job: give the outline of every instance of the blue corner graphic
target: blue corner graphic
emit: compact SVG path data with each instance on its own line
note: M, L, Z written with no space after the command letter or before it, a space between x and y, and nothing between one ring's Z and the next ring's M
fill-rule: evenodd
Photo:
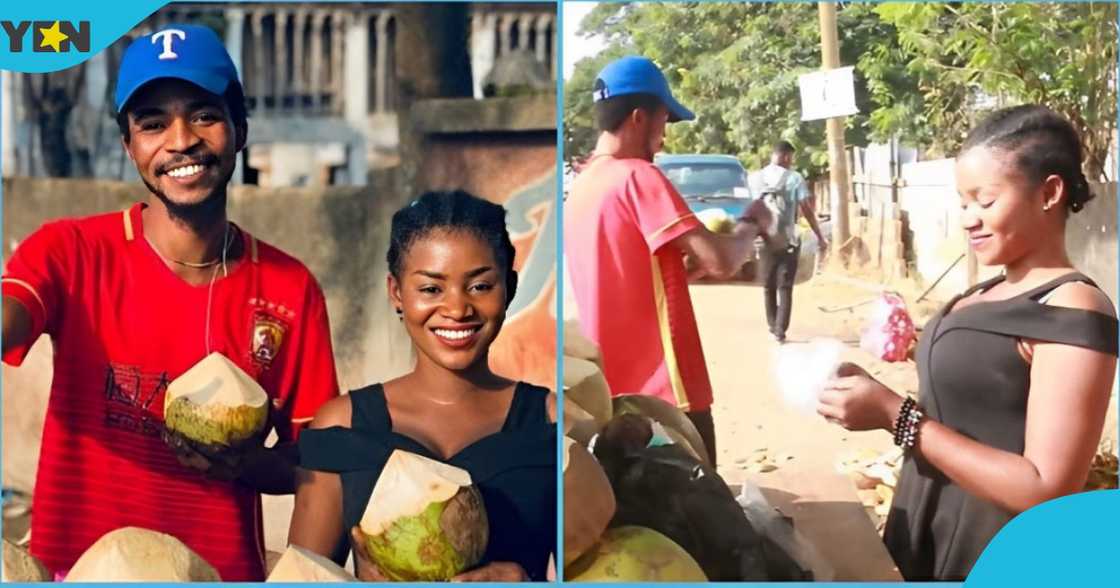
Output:
M1102 490L1068 496L1039 505L1017 516L1000 531L982 554L965 583L966 587L1033 585L1066 586L1099 584L1103 580L1116 576L1115 564L1120 541L1120 490Z
M167 0L139 0L111 3L57 0L40 2L6 2L0 13L0 69L30 73L39 73L67 69L89 59L114 42L138 23L165 4Z

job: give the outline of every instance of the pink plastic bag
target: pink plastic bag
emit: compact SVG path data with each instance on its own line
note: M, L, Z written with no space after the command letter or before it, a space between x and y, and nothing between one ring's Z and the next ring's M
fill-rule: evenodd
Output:
M892 362L905 361L909 354L909 350L916 337L916 329L902 298L896 294L884 293L875 304L868 325L861 338L860 347L884 361Z

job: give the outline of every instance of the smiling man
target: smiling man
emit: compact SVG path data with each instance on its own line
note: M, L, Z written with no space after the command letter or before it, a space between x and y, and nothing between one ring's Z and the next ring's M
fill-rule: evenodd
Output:
M338 394L326 308L320 286L301 262L258 240L226 218L227 188L248 131L242 88L228 53L212 30L195 26L173 26L135 40L122 59L115 98L123 145L149 192L146 201L114 213L47 223L18 246L3 273L3 360L18 366L40 334L50 335L54 348L54 372L36 482L31 551L55 572L66 572L85 549L106 532L128 525L152 529L176 536L212 564L226 581L260 581L265 573L260 493L293 493L295 484L292 442L322 403ZM162 418L167 384L214 351L223 354L256 380L271 397L271 420L281 443L268 450L259 442L237 450L197 446L165 429Z

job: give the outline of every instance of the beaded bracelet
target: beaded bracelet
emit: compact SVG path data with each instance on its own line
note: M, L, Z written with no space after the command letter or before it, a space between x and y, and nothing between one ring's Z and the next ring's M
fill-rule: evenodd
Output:
M905 449L910 449L914 447L918 438L918 425L925 416L912 398L907 397L903 401L898 416L895 420L893 434L894 444Z

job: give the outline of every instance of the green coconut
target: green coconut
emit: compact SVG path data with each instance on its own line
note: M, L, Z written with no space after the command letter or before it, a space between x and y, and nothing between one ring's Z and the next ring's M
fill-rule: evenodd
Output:
M648 528L633 526L623 526L607 530L594 548L564 568L565 580L571 582L707 582L707 578L698 564L685 550L664 535Z
M17 545L7 539L3 539L3 549L2 568L0 568L0 581L20 583L31 582L46 582L51 581L51 577L44 565L24 548Z
M222 354L215 351L169 384L165 397L164 416L166 427L197 443L221 446L235 446L258 435L266 425L268 417L268 395L255 380Z
M488 521L481 496L467 471L447 464L405 451L395 450L388 459L378 479L359 525L368 554L384 575L393 581L445 581L477 565L484 553L489 539Z

